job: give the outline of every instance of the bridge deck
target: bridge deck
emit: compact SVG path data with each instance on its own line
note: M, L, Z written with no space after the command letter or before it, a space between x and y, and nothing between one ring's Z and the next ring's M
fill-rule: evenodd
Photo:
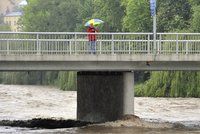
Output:
M157 36L156 44L153 44L153 33L96 33L97 38L95 54L89 54L92 52L87 37L87 33L33 33L23 32L19 33L7 32L0 32L0 70L101 70L125 70L123 71L130 70L200 70L200 34L196 33L158 33ZM146 66L146 61L150 61L150 66Z
M19 61L17 62L23 61L27 61L31 62L36 61L41 61L41 62L45 61L49 61L49 62L53 61L72 62L72 61L77 62L83 62L87 61L94 62L101 62L103 61L108 62L112 61L113 62L121 62L119 61L126 62L128 61L133 62L143 61L166 62L179 62L183 61L188 62L188 61L192 62L192 61L196 62L200 62L200 54L184 55L170 54L172 55L165 55L155 54L157 55L149 54L142 54L144 55L138 54L131 54L133 55L125 54L113 54L99 55L95 54L75 55L31 55L26 55L20 54L22 55L0 55L0 61Z

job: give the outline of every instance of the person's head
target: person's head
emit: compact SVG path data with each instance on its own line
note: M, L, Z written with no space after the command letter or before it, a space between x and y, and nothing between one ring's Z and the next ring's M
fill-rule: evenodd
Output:
M90 27L94 27L93 22L92 24L91 22Z

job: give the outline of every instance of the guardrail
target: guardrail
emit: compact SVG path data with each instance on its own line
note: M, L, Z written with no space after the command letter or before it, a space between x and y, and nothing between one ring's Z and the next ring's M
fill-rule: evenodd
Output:
M96 54L165 54L163 55L172 54L200 54L200 33L158 33L157 36L156 44L153 44L153 33L95 33L97 38L96 45ZM57 55L55 54L61 55L60 54L64 55L83 54L90 54L91 50L88 39L88 33L74 32L75 33L69 32L54 32L56 33L50 32L0 32L0 55L9 55L14 54L16 55L25 54L29 55L34 54L42 55L46 54Z

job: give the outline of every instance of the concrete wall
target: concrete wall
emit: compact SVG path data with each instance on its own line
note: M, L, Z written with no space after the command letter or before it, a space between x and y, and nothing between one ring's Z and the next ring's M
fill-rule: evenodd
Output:
M78 88L77 95L77 119L79 120L93 122L102 122L116 120L120 118L123 114L123 73L117 72L78 72L77 81L77 90Z
M124 115L130 115L134 114L134 89L133 91L134 85L134 74L130 72L78 72L77 79L77 89L78 87L77 96L77 119L79 120L93 122L100 122L111 121L119 119Z
M124 62L126 61L119 61L113 62L107 61L109 62L104 61L100 62L93 62L87 61L89 62L79 61L32 61L28 62L24 61L14 61L10 62L4 61L0 61L0 71L20 71L43 70L47 70L49 71L54 70L58 70L63 71L61 70L76 71L124 71L145 70L157 71L170 70L184 70L188 71L195 70L200 70L200 62L195 62L190 61L182 62L164 62L156 61L150 62L150 66L147 66L145 61L138 62L132 61Z
M123 115L133 115L134 113L134 73L132 72L123 72L123 90L124 94L123 99Z
M28 55L0 55L0 70L5 70L9 71L16 70L61 70L84 71L120 71L143 70L150 70L154 71L161 70L200 70L200 55L158 55L155 60L151 55L32 55L26 56ZM150 66L146 66L146 61L150 61Z
M0 52L0 61L89 61L93 62L114 61L122 61L126 62L131 61L137 62L144 61L148 61L175 62L188 62L190 61L195 62L199 62L200 60L200 54L183 54L177 55L179 54L171 54L167 55L163 54L157 55L156 56L151 54L109 54L96 55L86 54L74 54L70 55L68 54L64 55L60 54L23 54L23 52L15 55L8 51L8 52L5 50Z

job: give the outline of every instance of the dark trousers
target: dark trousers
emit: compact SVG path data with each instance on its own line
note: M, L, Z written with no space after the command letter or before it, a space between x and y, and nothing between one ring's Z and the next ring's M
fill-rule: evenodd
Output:
M89 49L90 53L95 54L96 54L96 41L89 41Z

